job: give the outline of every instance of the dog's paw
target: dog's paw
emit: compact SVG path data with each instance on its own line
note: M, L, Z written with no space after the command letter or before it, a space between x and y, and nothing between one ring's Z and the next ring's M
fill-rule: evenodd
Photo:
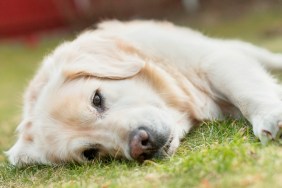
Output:
M282 134L282 110L276 110L278 111L273 111L270 113L265 114L256 116L252 121L253 129L254 133L260 140L263 145L267 144L270 140L278 140L281 138Z
M271 129L270 130L266 128L261 129L258 136L262 144L265 145L271 140L277 140L281 138L282 130L282 122L279 122L278 125L278 130L277 128Z

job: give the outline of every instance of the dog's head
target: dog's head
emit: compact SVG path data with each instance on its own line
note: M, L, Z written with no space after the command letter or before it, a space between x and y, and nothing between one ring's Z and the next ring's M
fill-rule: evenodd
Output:
M189 129L187 114L184 109L189 106L189 99L177 84L174 78L163 69L151 63L151 59L146 57L133 47L124 41L113 38L99 37L89 31L72 42L65 43L59 47L49 56L45 60L41 68L26 91L23 120L18 128L19 138L13 147L7 153L12 164L21 165L34 163L53 164L72 161L81 162L109 156L117 158L126 158L132 160L142 161L157 156L172 155L178 146L180 137Z

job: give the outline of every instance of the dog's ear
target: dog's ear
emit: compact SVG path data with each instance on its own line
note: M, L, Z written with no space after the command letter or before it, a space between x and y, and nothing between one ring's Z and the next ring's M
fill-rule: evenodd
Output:
M5 153L8 157L10 162L15 165L19 165L30 164L40 160L41 156L39 151L36 150L34 143L34 139L33 134L34 136L33 126L31 118L34 112L34 108L42 91L49 81L51 72L51 61L50 57L46 57L38 71L35 76L30 82L25 92L24 97L24 101L23 118L20 124L18 125L17 130L18 135L17 142Z
M33 79L30 82L26 90L25 90L23 103L24 108L23 110L24 114L23 115L23 119L29 118L32 115L33 109L42 91L49 81L50 77L50 76L52 73L51 65L52 61L50 57L46 57L37 72Z
M101 78L118 79L122 79L131 77L135 75L144 67L145 63L144 58L140 54L137 49L125 42L120 40L114 40L110 41L107 41L103 44L95 44L95 47L88 47L93 49L86 49L79 54L79 57L74 61L66 65L66 66L63 72L65 77L68 79L73 79L79 77L87 76L91 76Z

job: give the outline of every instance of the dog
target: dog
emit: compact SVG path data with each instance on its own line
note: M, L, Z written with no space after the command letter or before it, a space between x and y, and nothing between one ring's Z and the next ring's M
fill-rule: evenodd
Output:
M97 29L84 32L73 41L63 43L44 59L41 66L25 92L23 114L22 120L17 129L18 139L12 148L6 152L10 162L14 165L45 164L49 165L73 162L81 163L110 156L118 159L123 158L140 162L156 157L163 157L170 156L176 152L181 140L193 126L208 120L223 119L227 117L239 118L244 116L252 125L254 134L264 144L270 140L279 139L282 131L282 88L267 70L282 70L282 54L276 54L248 43L236 40L226 40L210 38L196 31L187 28L176 26L168 22L148 21L136 21L122 22L114 20L100 23Z

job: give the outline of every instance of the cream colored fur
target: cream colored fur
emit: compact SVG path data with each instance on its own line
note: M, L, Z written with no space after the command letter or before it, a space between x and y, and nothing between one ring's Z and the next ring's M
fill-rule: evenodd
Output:
M123 22L115 21L110 21L99 24L98 30L85 32L72 42L67 42L59 46L53 53L46 57L37 73L27 89L24 98L24 109L22 121L17 129L19 136L14 146L7 152L10 162L15 165L22 165L38 163L49 164L55 164L72 161L85 162L81 152L91 146L99 147L99 156L111 155L117 158L122 157L132 159L129 153L128 139L130 131L140 126L146 126L160 134L166 131L173 140L166 151L166 155L172 155L176 150L181 139L189 131L192 126L205 120L222 119L230 115L236 118L243 116L252 124L255 135L264 143L271 139L277 139L280 135L282 124L281 86L268 74L267 69L282 69L282 55L273 53L241 41L212 39L188 28L178 27L166 22L142 21ZM92 106L91 101L96 90L100 91L105 100L105 108L99 110Z

